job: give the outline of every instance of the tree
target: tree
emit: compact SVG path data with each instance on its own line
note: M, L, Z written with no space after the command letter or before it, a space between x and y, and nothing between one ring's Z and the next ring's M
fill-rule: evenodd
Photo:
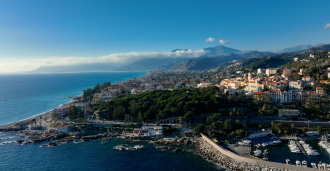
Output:
M289 130L286 130L284 132L286 136L289 132Z
M231 118L233 115L233 111L230 111L229 114Z
M322 127L321 126L317 126L317 132L321 133L322 131Z
M55 109L52 111L52 118L57 120L59 116Z
M188 111L184 116L184 120L185 119L190 121L193 120L194 116L194 113L192 111Z
M142 116L141 111L139 111L137 121L138 126L141 127L142 125L143 120Z
M275 122L271 121L272 129L274 127L274 123Z
M282 132L280 128L278 131L278 134L281 134Z
M304 133L308 131L308 128L307 127L303 127L302 130Z
M183 122L183 117L179 117L179 119L178 119L180 124L184 123Z
M76 106L72 106L69 108L68 115L68 116L70 120L74 120L78 118L78 110Z
M201 124L200 124L193 130L198 133L204 132L206 128L205 125Z
M235 106L233 109L234 114L236 114L237 109L236 108Z
M264 104L262 108L262 110L264 113L267 109L267 104Z
M292 129L295 129L295 124L292 123L291 126Z

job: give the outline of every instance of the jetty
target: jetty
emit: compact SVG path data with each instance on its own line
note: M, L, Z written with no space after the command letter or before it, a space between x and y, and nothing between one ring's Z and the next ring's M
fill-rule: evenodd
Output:
M295 138L295 141L297 145L301 152L305 155L307 154L305 150L302 146L300 142L299 142L297 138Z
M266 161L249 158L242 156L236 154L223 148L204 135L202 134L201 133L202 136L198 145L196 148L196 152L197 152L209 160L213 162L221 165L231 170L240 171L252 170L257 171L268 171L273 170L286 171L290 170L301 171L315 171L319 169L313 169L315 168L305 167L297 167L299 166L285 164Z

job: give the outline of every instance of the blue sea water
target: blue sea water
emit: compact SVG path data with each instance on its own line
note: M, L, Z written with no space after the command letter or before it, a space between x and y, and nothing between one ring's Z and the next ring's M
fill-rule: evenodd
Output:
M118 151L113 148L120 144L127 143L125 139L115 138L109 139L107 144L101 144L100 140L93 142L86 142L79 144L72 143L62 144L58 147L48 148L39 147L45 143L22 145L17 145L14 141L18 139L18 135L13 135L7 132L5 133L0 133L0 170L31 171L39 170L46 171L60 170L77 171L88 171L92 170L107 171L178 171L200 171L223 170L218 166L209 162L203 158L190 152L174 152L170 150L163 150L155 149L154 145L144 142L129 144L129 146L136 144L143 144L145 148L135 151ZM100 73L72 73L50 74L12 75L0 75L0 125L9 123L28 118L50 110L59 105L70 101L70 99L60 97L76 96L82 94L82 90L93 87L98 83L124 81L132 78L146 75L146 72L104 72ZM194 149L190 148L191 152Z
M73 99L59 97L64 97L81 95L85 89L94 87L97 83L125 81L135 77L140 77L147 74L144 72L91 72L87 73L68 73L44 74L0 75L0 125L7 124L34 116L50 110Z

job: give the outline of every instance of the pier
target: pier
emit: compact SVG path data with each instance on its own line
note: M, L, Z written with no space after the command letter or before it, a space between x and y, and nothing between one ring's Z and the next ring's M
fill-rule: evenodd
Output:
M298 139L296 138L295 137L295 141L298 147L303 154L306 155L306 151L305 150L302 146Z
M313 170L317 171L319 169L316 169L308 167L300 167L298 166L285 164L266 161L254 159L252 158L243 157L224 149L220 146L207 137L205 135L201 134L202 136L199 144L197 148L197 152L211 161L215 163L219 164L232 170L241 171L251 170L258 171L266 171L275 170L286 171L290 170L303 171L313 171Z

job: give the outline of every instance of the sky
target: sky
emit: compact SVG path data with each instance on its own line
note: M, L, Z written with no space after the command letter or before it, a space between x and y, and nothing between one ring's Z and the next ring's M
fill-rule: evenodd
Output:
M121 63L133 61L143 58L155 57L197 57L204 54L203 48L212 47L222 45L243 51L252 49L260 51L275 50L306 44L314 45L321 43L328 44L330 39L330 1L326 0L313 1L297 0L259 0L239 0L222 1L216 0L144 0L140 1L134 0L106 1L78 0L58 0L54 1L36 0L0 0L0 72L12 72L33 70L44 65L63 65L99 62L114 62ZM170 52L175 49L190 49L190 51Z

